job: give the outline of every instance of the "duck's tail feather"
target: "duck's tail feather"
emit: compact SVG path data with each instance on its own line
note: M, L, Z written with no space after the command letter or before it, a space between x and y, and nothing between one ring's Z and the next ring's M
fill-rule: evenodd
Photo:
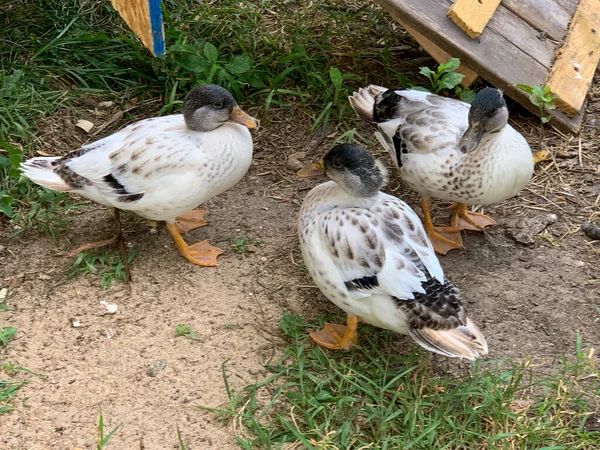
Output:
M23 162L20 167L22 174L37 184L56 191L60 191L64 192L72 190L72 187L58 174L55 171L52 163L60 157L35 157Z
M476 325L468 318L466 325L448 330L436 330L429 328L413 329L409 329L410 336L421 346L430 351L449 357L457 357L471 360L479 358L488 354L488 346L484 336Z
M357 114L365 120L373 122L374 120L373 115L373 111L375 103L375 97L380 94L386 91L388 89L374 85L370 85L365 88L361 88L350 96L348 98L351 105Z

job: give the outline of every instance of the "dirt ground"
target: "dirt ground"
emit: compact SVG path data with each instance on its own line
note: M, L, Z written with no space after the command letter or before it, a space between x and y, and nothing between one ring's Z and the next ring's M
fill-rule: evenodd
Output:
M47 376L47 381L27 376L31 383L20 390L15 412L0 416L0 447L8 449L90 449L95 446L97 413L101 407L108 430L119 424L123 425L106 448L155 450L177 447L177 425L189 449L236 449L232 430L195 405L218 407L228 402L221 372L224 363L233 390L263 379L266 373L259 362L277 351L282 339L278 324L283 311L292 311L314 320L319 313L336 311L312 286L311 280L299 268L296 219L301 201L314 183L296 179L286 160L291 153L306 152L304 163L325 153L335 135L305 134L310 125L300 113L285 118L265 124L256 134L255 162L244 179L236 187L205 205L209 226L190 232L185 238L191 243L206 238L226 250L215 269L192 266L178 255L166 230L153 231L147 224L129 215L124 218L127 244L139 251L132 264L133 285L118 283L104 290L95 276L67 277L73 260L58 256L86 242L110 236L113 225L110 210L94 206L71 212L72 221L56 243L48 235L27 231L12 239L7 222L0 222L3 249L0 255L1 287L8 287L8 303L15 311L0 313L1 325L18 327L19 336L0 352L1 360ZM487 336L491 358L531 358L549 368L563 355L573 355L577 332L581 332L586 350L600 342L598 260L600 241L590 241L578 228L588 219L599 221L600 161L597 136L600 132L600 91L596 86L592 92L582 134L573 138L546 129L543 146L553 152L554 159L537 167L534 180L520 196L485 210L499 222L485 234L467 234L464 249L440 258L449 278L462 290L469 314ZM73 130L73 121L66 117L54 127L53 152L65 154L87 138L80 133L64 140L65 130ZM536 151L539 147L538 122L511 103L513 125L527 136ZM242 236L261 240L244 255L235 254L230 245L231 237ZM394 177L387 188L417 209L418 199ZM173 336L177 323L188 324L202 338L195 340ZM555 213L555 224L519 230L525 219L543 219ZM166 360L166 368L152 378L146 371L158 360ZM441 223L448 218L447 205L437 203L435 213ZM119 305L116 314L107 314L102 299ZM398 337L398 346L415 346L408 337ZM390 164L375 142L369 149ZM372 136L372 128L360 124L363 136ZM529 246L516 241L515 236L522 240L533 239Z

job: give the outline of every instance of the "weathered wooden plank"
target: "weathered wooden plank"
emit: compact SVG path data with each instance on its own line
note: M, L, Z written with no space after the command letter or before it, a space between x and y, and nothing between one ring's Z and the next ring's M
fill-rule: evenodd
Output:
M570 11L561 6L559 2L555 0L502 0L502 6L518 16L535 29L545 33L551 39L562 42L566 34L570 20L573 15L574 11Z
M553 92L559 96L555 103L558 108L571 116L577 113L582 107L600 59L600 0L581 0L573 18L563 45L557 52L556 60L547 78L547 83Z
M540 114L530 102L527 95L514 86L518 83L532 85L544 83L549 69L492 29L490 24L478 39L472 40L445 17L448 3L437 0L377 0L396 20L405 23L424 35L435 44L447 52L460 58L463 63L518 102L535 114ZM550 123L559 129L568 132L578 130L581 122L581 115L571 119L559 112L551 111L553 119Z
M500 4L500 0L456 0L447 13L447 17L449 18L472 39L480 35Z
M551 66L557 46L557 43L547 39L543 40L539 39L539 32L506 8L501 5L497 10L494 16L487 25L487 30L492 30L528 55L536 60L549 70ZM501 47L495 50L501 52Z
M164 34L160 4L160 0L111 0L112 5L119 13L128 26L149 50L155 55L159 55L164 54Z
M453 56L446 52L427 38L425 36L403 22L399 22L403 27L419 44L424 50L440 64L448 62ZM469 87L477 79L479 75L461 62L461 63L456 72L465 75L460 84L464 87Z
M580 0L557 0L557 4L558 3L569 13L571 17L573 16L577 8L579 1Z
M451 54L460 56L462 62L492 83L505 85L519 83L533 85L543 83L547 73L547 69L505 38L489 28L474 42L446 18L448 3L444 1L434 0L379 0L379 2L395 19L406 23L417 31L427 36L432 42Z

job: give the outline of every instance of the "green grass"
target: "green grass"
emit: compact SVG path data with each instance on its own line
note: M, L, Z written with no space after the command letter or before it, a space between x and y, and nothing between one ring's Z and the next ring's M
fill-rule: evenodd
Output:
M119 429L121 425L116 426L112 431L105 435L104 424L104 420L101 408L98 415L97 429L97 441L96 450L103 450L112 437Z
M237 393L230 388L225 364L222 371L230 404L220 409L208 409L227 422L236 421L237 441L243 449L278 449L295 443L304 449L511 449L564 450L600 448L600 434L584 431L585 418L600 407L600 380L593 360L583 353L579 337L574 359L564 359L554 375L540 375L531 362L489 361L474 363L469 373L464 375L446 374L430 366L433 356L419 349L408 355L399 355L393 342L395 334L361 325L360 346L349 353L334 353L320 349L311 342L306 332L315 327L296 316L286 315L281 319L281 328L288 341L279 359L264 365L271 375L261 382L247 386Z
M256 246L262 244L262 240L250 237L246 235L241 235L243 236L229 238L231 247L234 252L241 255L244 255L248 253L248 246Z
M11 412L15 409L11 404L15 397L18 390L29 382L23 380L15 381L6 381L0 380L0 415Z
M71 278L80 273L85 274L91 274L100 277L100 283L103 288L111 288L113 281L126 281L126 275L123 262L119 251L103 248L103 249L84 251L78 254L76 259L67 278ZM127 257L129 264L135 258L136 250L130 250Z
M191 326L182 324L177 324L176 328L175 329L175 337L179 337L183 336L193 340L200 340L201 336L193 331Z
M18 329L14 327L4 327L0 329L0 346L6 346L11 339L13 339L16 335L18 331Z

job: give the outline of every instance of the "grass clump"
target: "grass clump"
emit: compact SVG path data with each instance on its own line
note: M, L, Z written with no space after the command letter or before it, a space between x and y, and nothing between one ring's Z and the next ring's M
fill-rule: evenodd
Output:
M231 391L223 371L230 402L224 409L209 409L225 420L234 422L239 445L246 449L284 448L288 445L309 449L500 449L596 449L600 444L600 435L585 430L585 418L599 407L600 382L592 359L581 352L579 339L575 361L563 361L558 374L543 376L535 374L530 363L515 364L496 361L474 363L470 376L433 375L430 365L431 355L419 352L398 356L392 345L393 334L364 326L360 346L347 354L336 354L323 350L308 342L306 331L311 325L296 316L285 315L280 324L289 341L279 361L264 365L272 374L262 382L247 386L239 392Z
M121 425L116 426L112 431L105 435L105 430L103 414L100 408L98 417L97 428L97 441L96 450L103 450L113 436L119 429Z
M248 247L251 246L256 246L262 244L262 240L246 236L247 235L243 235L235 238L230 238L230 242L232 250L236 253L241 255L245 255L249 252Z
M200 340L201 336L197 333L193 332L192 327L188 325L181 324L177 324L176 328L175 329L175 337L179 337L183 336L193 340Z
M105 249L98 250L84 251L78 254L76 259L71 268L68 278L72 278L79 273L88 274L92 274L100 277L100 283L103 288L111 288L113 281L126 281L126 275L124 265L119 252L120 251ZM137 253L136 250L130 250L127 256L128 263L131 263Z

